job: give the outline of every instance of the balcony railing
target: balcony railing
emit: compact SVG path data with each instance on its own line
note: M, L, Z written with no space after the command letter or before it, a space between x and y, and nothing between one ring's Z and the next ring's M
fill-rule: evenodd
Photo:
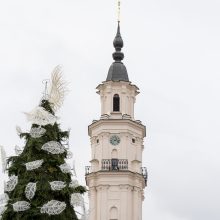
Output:
M128 160L124 159L105 159L103 160L102 161L102 165L101 170L104 171L121 171L128 170ZM140 172L144 178L145 182L145 185L147 185L148 175L147 168L142 166ZM87 175L93 172L91 166L86 166L85 169L85 174Z
M124 159L103 159L102 162L102 170L109 171L115 171L128 170L128 160Z

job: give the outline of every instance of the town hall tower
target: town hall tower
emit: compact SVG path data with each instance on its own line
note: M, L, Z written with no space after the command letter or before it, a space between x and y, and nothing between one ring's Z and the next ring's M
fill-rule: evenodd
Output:
M86 167L86 183L89 189L89 220L142 220L142 202L144 198L144 189L147 184L147 170L142 164L142 155L144 148L144 138L146 135L146 131L145 127L140 120L136 120L134 116L134 108L136 97L139 93L138 87L130 82L126 68L122 61L124 57L122 50L123 46L123 42L120 31L120 22L118 22L118 27L116 36L113 43L115 50L113 57L114 61L109 70L106 80L97 87L97 92L100 96L101 104L101 115L99 120L94 120L88 128L88 132L91 140L91 166Z

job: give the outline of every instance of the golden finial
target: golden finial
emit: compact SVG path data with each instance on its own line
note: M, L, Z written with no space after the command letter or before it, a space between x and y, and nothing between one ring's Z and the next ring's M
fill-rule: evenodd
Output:
M120 22L120 18L121 10L121 2L122 1L118 0L118 22Z

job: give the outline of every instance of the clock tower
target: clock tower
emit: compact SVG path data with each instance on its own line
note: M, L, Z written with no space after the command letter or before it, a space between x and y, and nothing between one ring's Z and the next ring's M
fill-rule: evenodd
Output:
M116 36L113 43L115 50L113 57L114 61L109 70L106 80L96 87L97 92L100 96L101 104L101 116L99 120L95 120L89 125L88 130L91 142L91 166L86 167L86 183L89 189L89 220L142 220L142 202L144 198L144 189L147 184L147 172L146 168L142 166L142 153L144 149L143 141L146 135L146 131L145 127L140 120L136 120L134 116L134 105L139 91L138 87L130 82L126 67L122 62L124 55L121 51L123 47L123 42L120 31L120 22L118 22L118 27Z

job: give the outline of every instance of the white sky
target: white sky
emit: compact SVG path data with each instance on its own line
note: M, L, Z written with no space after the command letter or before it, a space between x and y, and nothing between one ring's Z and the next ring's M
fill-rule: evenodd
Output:
M143 209L143 220L220 220L220 175L219 166L220 144L219 131L220 119L219 115L220 109L220 64L220 2L216 0L143 0L129 1L122 0L122 16L121 30L125 45L124 49L125 57L124 61L129 73L130 80L140 88L141 93L138 97L135 109L136 118L142 121L147 127L147 135L143 157L143 165L148 166L149 176L148 187L145 191L145 199ZM36 1L24 0L0 0L0 96L1 100L0 117L0 144L6 147L7 155L12 155L16 143L22 147L23 143L18 137L15 130L16 125L21 126L23 130L28 130L30 126L21 112L32 110L38 103L41 97L43 89L42 80L50 77L50 73L56 65L63 64L65 77L69 83L70 92L65 101L64 105L58 114L61 118L62 127L66 129L71 128L70 144L76 161L77 170L80 180L84 185L84 166L89 165L90 155L90 143L87 134L87 126L95 119L100 119L100 103L95 88L98 84L106 79L108 69L112 62L111 55L113 51L112 42L116 32L116 0L40 0Z

